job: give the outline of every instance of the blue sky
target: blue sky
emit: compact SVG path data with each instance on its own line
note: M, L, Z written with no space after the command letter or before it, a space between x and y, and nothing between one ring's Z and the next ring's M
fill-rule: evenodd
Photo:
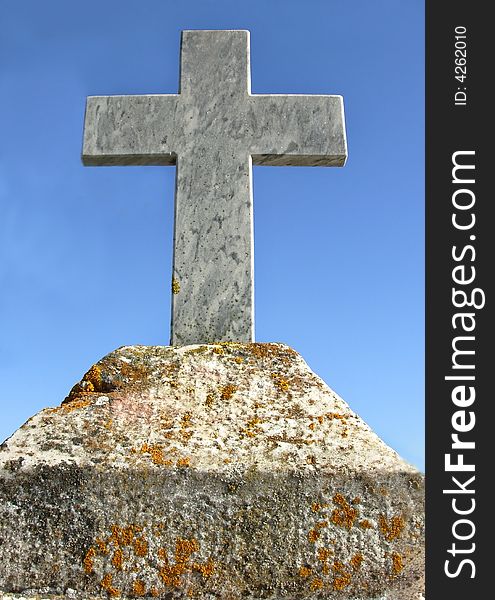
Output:
M0 7L0 436L3 440L40 408L57 405L91 365L119 345L169 343L174 167L85 168L80 161L85 97L89 95L177 93L180 33L181 29L247 29L251 30L252 93L342 94L345 102L349 158L345 168L258 167L254 168L256 341L281 341L294 347L310 365L389 444L410 462L424 469L424 81L423 0L308 0L195 1L173 2L162 0L130 1L2 0Z

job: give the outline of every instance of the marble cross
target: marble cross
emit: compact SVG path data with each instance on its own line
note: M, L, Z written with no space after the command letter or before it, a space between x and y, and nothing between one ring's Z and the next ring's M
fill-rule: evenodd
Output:
M332 95L278 95L250 94L249 31L183 31L181 40L180 89L178 94L87 97L82 158L85 165L177 165L176 179L171 344L178 345L224 341L251 342L254 337L253 235L252 165L287 166L344 166L347 154L342 96Z

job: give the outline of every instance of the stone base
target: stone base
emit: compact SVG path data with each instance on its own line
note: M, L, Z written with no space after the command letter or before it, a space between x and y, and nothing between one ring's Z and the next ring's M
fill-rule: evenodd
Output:
M281 344L223 344L181 347L123 347L95 364L58 408L42 410L2 445L0 455L0 598L58 598L87 599L100 597L233 600L328 598L399 600L418 600L423 587L423 477L380 440L350 408L311 371L297 353Z

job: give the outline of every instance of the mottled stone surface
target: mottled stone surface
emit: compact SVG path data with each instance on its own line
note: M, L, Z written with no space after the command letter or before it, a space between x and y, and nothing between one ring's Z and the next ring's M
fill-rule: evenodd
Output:
M184 344L229 341L249 342L254 339L253 278L252 164L271 165L342 166L347 156L342 96L270 95L250 95L249 31L186 31L182 33L180 93L176 95L156 95L88 97L86 109L83 160L86 165L177 165L176 187L171 344Z
M308 598L417 600L423 585L423 477L380 440L337 394L315 375L296 352L281 344L227 344L183 347L123 347L93 366L60 406L40 411L0 447L0 593L80 598L115 596L233 600L278 599L294 600Z

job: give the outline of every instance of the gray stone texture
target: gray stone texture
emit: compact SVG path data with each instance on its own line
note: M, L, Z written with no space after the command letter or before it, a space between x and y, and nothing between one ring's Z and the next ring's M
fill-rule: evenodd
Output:
M180 93L175 95L109 96L87 98L83 152L83 162L87 165L177 165L176 185L171 344L177 345L223 341L249 342L254 340L252 164L264 165L343 166L347 156L342 96L252 95L250 91L249 31L183 31L181 47Z
M0 447L0 596L87 599L100 597L229 600L367 599L418 600L423 587L423 476L381 441L344 401L318 378L295 351L281 344L230 344L182 347L124 347L106 356L89 370L60 406L43 410L26 423Z

